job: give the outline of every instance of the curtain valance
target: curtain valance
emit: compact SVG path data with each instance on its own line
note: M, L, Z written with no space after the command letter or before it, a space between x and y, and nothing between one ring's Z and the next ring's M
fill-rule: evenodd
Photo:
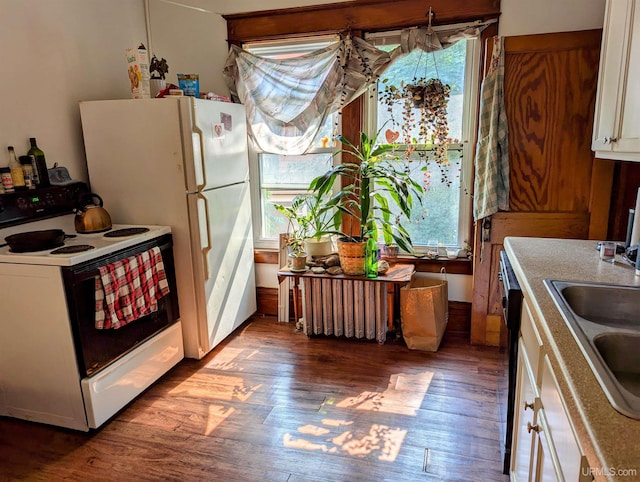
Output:
M299 57L284 59L271 59L258 56L233 45L224 68L224 75L232 97L245 105L251 136L262 151L276 154L295 155L307 152L327 116L339 110L364 92L384 71L394 59L418 47L428 52L446 48L461 39L477 37L489 23L477 23L437 30L430 27L406 29L401 32L401 45L389 53L378 49L361 38L348 36L329 46Z

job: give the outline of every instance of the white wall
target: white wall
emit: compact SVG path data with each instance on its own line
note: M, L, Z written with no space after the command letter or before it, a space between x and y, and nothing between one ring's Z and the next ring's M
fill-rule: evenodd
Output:
M344 0L168 0L148 0L151 31L152 52L159 58L165 57L170 69L167 81L177 84L176 73L198 73L201 92L213 92L228 96L228 89L221 74L228 53L226 21L222 18L222 14L238 13L250 11L267 10L325 3L335 3Z
M50 167L56 162L68 168L73 178L86 180L86 168L79 116L78 100L130 97L125 49L146 41L146 33L143 0L0 0L0 58L2 62L2 74L0 78L0 165L6 165L6 145L14 145L18 155L25 154L29 147L29 137L36 137Z
M504 36L510 36L594 29L603 27L605 0L543 0L539 1L523 0L501 0L501 16L499 22L499 35Z

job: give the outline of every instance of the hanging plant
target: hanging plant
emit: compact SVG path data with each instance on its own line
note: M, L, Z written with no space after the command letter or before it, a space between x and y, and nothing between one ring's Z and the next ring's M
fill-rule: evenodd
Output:
M404 142L409 148L409 154L417 144L433 145L435 163L448 165L447 151L450 140L447 116L447 109L451 88L436 78L427 79L419 78L408 84L401 83L399 87L392 85L385 85L381 97L382 102L386 104L393 125L399 127ZM394 115L394 106L398 104L402 105L402 120L398 121ZM412 137L412 130L416 125L418 129L418 138ZM416 120L416 108L420 119ZM383 79L383 83L387 83L389 79Z

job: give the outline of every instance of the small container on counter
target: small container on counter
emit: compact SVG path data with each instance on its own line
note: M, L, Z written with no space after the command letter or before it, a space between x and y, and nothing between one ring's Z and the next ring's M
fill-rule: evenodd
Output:
M34 189L36 188L34 168L32 162L32 156L20 156L20 162L26 187L29 189Z
M13 181L9 167L0 167L0 177L2 181L2 184L6 193L14 192L14 188Z
M9 161L8 165L12 178L13 187L18 190L23 190L27 188L25 181L22 168L16 156L15 151L13 146L8 146Z
M600 260L612 263L616 261L615 260L617 246L615 242L603 241L600 244Z
M22 166L24 172L31 171L31 176L32 182L35 188L39 183L39 179L37 173L37 167L35 157L32 155L23 155L19 156L19 160ZM31 168L30 170L27 166L30 164Z

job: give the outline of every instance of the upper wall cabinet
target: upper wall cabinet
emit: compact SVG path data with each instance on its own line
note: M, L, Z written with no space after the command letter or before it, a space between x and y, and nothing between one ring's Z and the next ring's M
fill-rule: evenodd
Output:
M640 161L640 0L607 0L605 14L595 115L592 148L596 153L596 157L621 160Z

